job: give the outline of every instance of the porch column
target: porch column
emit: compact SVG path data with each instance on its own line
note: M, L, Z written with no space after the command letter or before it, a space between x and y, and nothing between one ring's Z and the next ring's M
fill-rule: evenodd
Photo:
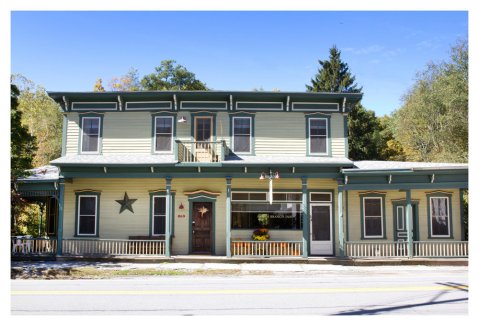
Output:
M63 255L62 254L62 248L63 230L63 226L64 204L64 184L63 180L59 182L58 187L58 209L57 236L57 251L56 255L59 256Z
M464 198L464 193L465 189L461 188L460 189L460 210L461 228L461 241L466 241L465 230L464 211L464 201L463 196Z
M409 190L404 191L406 192L406 223L407 239L408 253L408 257L411 258L413 257L413 230L412 211L411 194L411 190L407 189Z
M167 257L171 257L171 221L172 217L171 196L171 179L172 178L168 177L164 180L166 180L166 209L165 230L165 256Z
M307 180L306 176L301 178L302 182L302 196L303 218L303 248L302 257L306 258L308 257L309 249L309 236L310 232L309 228L310 224L308 201L307 186Z
M225 217L226 223L226 253L228 258L232 258L231 247L231 177L227 177L226 180L226 219Z
M342 179L338 179L338 229L339 251L339 255L341 258L344 257L345 252L344 231L344 226L343 205L343 183Z

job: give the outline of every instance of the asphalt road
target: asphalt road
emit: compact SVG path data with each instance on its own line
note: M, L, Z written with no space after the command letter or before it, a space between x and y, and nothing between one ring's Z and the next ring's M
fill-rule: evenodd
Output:
M468 291L467 268L413 270L382 270L374 271L357 268L352 271L329 271L297 274L291 273L269 275L215 276L170 276L100 280L11 280L11 311L13 315L56 315L60 314L93 315L151 314L156 315L380 315L393 314L424 315L467 315Z

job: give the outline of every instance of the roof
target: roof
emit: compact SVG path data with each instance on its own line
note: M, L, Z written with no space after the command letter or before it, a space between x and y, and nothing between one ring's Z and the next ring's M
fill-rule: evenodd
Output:
M26 171L33 174L23 178L19 178L19 181L23 182L27 181L57 181L59 178L59 168L55 166L48 165L28 170Z
M174 155L140 155L137 154L133 155L70 155L61 157L52 161L51 164L60 166L65 165L100 165L104 166L115 165L141 165L145 166L156 165L162 165L169 164L173 165L177 163L175 159Z
M349 173L360 172L371 172L376 171L380 172L393 171L410 170L408 171L431 170L468 170L468 164L456 163L442 163L420 162L412 162L390 161L354 161L354 168L343 169L343 172Z
M332 157L310 156L296 156L274 155L269 156L231 156L227 157L223 164L226 165L262 165L266 164L273 165L290 164L288 165L300 164L323 165L348 166L353 166L353 162L347 158L341 157Z

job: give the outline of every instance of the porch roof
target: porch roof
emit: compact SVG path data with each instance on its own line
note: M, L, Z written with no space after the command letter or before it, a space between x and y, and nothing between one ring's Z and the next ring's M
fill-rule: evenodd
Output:
M344 157L332 157L310 156L294 156L280 155L258 156L237 156L235 155L226 157L223 163L225 165L292 165L290 166L299 165L308 165L329 166L352 167L354 162Z
M43 166L29 170L26 171L31 174L25 177L17 179L20 182L53 182L58 181L59 177L59 168L55 166L50 165L44 166Z
M443 163L421 162L412 162L390 161L354 161L354 168L345 168L341 171L345 174L372 173L390 174L392 172L404 172L427 171L463 170L468 170L468 164L458 163Z

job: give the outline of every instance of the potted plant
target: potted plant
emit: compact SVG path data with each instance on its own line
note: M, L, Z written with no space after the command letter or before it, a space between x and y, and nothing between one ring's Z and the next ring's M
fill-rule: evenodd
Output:
M252 239L256 241L265 241L269 239L270 238L269 234L269 230L265 228L261 228L254 230L254 231L252 235Z

